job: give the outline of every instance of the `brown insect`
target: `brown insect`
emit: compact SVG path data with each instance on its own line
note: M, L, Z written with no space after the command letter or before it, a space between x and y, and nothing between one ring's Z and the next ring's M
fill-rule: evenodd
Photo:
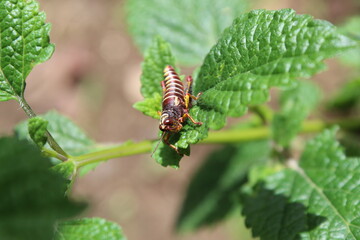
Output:
M167 65L164 70L164 79L161 83L163 91L162 112L159 112L160 117L160 121L159 128L163 132L162 136L163 142L180 154L178 149L174 144L169 143L169 139L172 133L177 133L183 128L183 124L188 117L193 123L198 125L202 125L202 122L197 122L189 115L189 110L192 106L191 101L192 99L197 100L201 94L200 92L196 97L192 94L192 83L193 81L191 76L187 76L187 87L184 91L184 86L178 75L172 66Z

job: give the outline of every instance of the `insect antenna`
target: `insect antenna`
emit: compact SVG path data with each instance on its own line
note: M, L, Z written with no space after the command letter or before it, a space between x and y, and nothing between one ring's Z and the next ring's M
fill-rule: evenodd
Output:
M166 133L165 131L163 132L162 133L162 134L156 146L151 155L151 158L159 146L160 142L162 142L162 140L163 140Z

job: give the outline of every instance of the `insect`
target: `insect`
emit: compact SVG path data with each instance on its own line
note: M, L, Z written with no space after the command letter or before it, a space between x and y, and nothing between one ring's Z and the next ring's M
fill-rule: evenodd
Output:
M202 122L198 122L193 119L189 113L189 110L192 106L191 101L192 99L197 100L201 94L200 92L197 96L192 95L192 83L193 81L191 76L187 76L187 87L184 91L184 86L178 75L172 66L167 65L164 70L164 79L161 84L163 91L162 108L162 112L159 112L160 117L160 121L159 128L163 133L161 137L164 143L171 147L173 149L179 154L181 155L177 147L169 142L169 139L172 133L177 133L183 128L183 124L188 117L193 123L198 125L202 125Z

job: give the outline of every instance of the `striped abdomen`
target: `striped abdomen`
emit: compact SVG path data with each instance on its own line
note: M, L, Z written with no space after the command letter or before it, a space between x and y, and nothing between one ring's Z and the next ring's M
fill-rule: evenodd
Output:
M172 66L169 65L165 67L164 72L164 86L165 90L163 94L163 98L162 105L163 109L165 109L171 106L180 106L184 105L184 87L178 75Z
M177 147L169 142L170 138L170 134L179 132L182 129L184 121L188 118L195 124L202 125L202 122L197 122L190 116L189 111L191 107L190 103L191 99L197 100L200 94L196 97L191 95L191 91L189 92L191 88L192 80L191 76L187 77L188 86L185 93L183 84L172 66L167 65L164 70L164 80L161 82L163 90L162 110L161 114L160 119L159 129L163 132L162 136L163 142L175 150L178 154L183 155L179 151Z

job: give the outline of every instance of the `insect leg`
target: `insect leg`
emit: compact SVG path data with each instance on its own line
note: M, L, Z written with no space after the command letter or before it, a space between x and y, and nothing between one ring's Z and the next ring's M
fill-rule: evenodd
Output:
M184 98L185 102L185 108L188 109L192 107L190 106L192 106L190 101L191 101L190 99L198 100L200 96L203 93L201 92L197 94L197 96L192 95L189 93L186 94Z
M165 81L161 81L161 87L162 85L163 94L166 90L166 88Z
M185 105L188 110L191 106L191 104L190 99L197 100L198 100L201 94L202 94L201 92L197 94L197 96L192 95L192 88L193 80L191 76L188 76L187 79L187 87L185 93L185 98L184 96L185 101Z
M190 114L186 112L181 119L182 122L183 120L184 122L185 118L189 118L194 124L200 125L204 124L201 122L197 122L192 118Z
M187 82L187 86L185 90L185 94L184 98L185 102L185 108L188 109L191 107L191 101L190 99L192 95L191 92L192 94L192 86L193 80L191 76L188 76L186 80Z
M195 100L196 100L200 99L199 98L202 94L202 92L201 92L196 95L198 96L190 95L190 97Z
M192 92L192 86L193 80L191 76L189 76L186 78L187 84L187 86L185 90L185 94L190 94L191 96Z
M182 155L179 151L177 147L169 142L170 134L169 132L166 132L163 139L163 142L173 149L178 153L176 154Z

